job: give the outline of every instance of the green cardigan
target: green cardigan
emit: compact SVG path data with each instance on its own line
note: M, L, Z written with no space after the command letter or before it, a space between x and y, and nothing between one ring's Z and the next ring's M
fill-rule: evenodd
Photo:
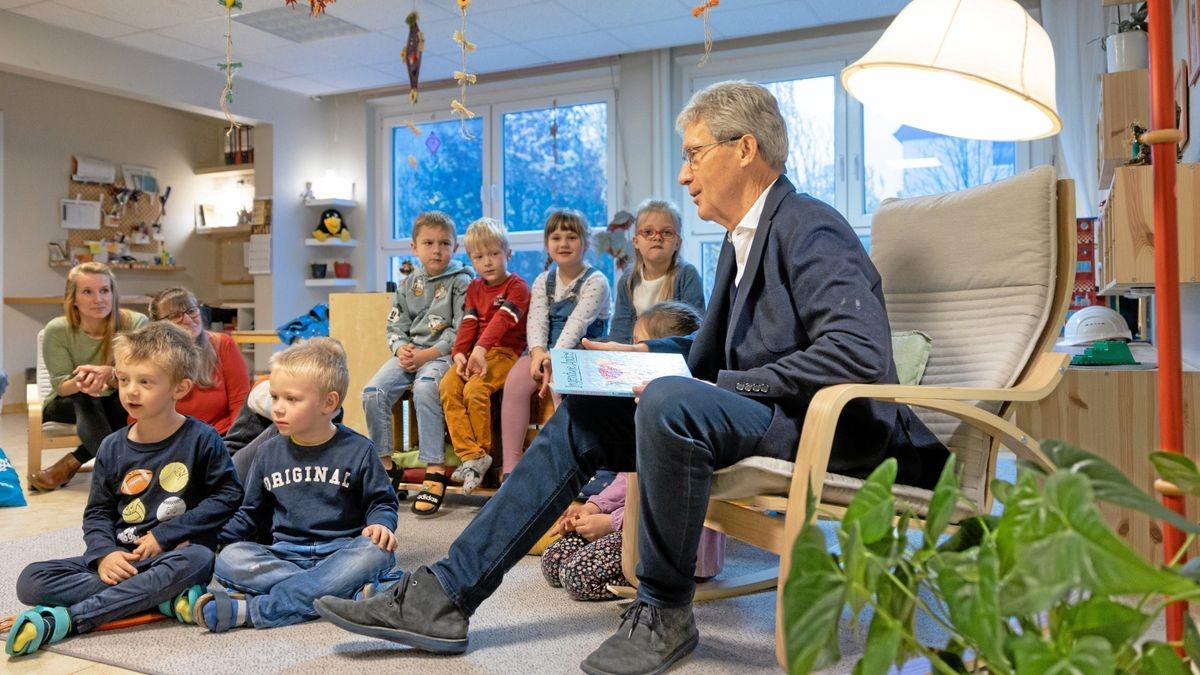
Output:
M105 365L100 358L103 351L103 340L92 338L81 330L72 330L69 326L66 317L60 316L50 321L43 330L42 345L43 360L50 376L51 390L43 405L47 405L59 396L58 389L61 384L72 375L78 365ZM146 315L128 310L120 310L130 317L131 330L140 328L148 323L149 319ZM111 395L114 391L110 389L100 395L104 396Z

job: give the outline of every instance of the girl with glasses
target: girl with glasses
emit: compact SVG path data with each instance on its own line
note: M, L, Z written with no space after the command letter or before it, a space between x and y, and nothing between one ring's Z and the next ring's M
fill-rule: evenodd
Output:
M680 213L677 207L669 201L651 198L639 205L634 233L635 265L617 285L617 293L610 332L608 339L615 342L630 343L635 322L638 316L656 303L667 301L679 301L690 305L703 315L705 304L700 276L694 266L679 259L679 253L682 242Z
M205 330L201 309L194 295L184 288L174 287L163 290L152 298L149 308L151 320L174 323L188 332L196 343L200 356L200 374L190 392L176 403L176 411L212 425L222 436L228 431L246 400L250 387L247 364L234 340L227 334Z
M42 334L43 359L50 377L51 393L43 403L43 420L74 424L82 444L50 467L29 475L30 486L37 491L50 491L66 485L84 463L92 459L105 437L126 425L127 413L116 394L111 343L115 333L134 330L148 323L146 315L121 308L113 274L107 265L96 261L76 265L68 274L63 303L64 315L49 321Z

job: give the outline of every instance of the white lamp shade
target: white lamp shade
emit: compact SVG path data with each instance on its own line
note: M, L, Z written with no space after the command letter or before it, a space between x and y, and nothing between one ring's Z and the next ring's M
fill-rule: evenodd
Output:
M843 87L864 104L884 110L904 124L945 135L996 141L1030 140L1058 134L1062 126L1055 104L1055 65L1052 45L1046 32L1015 0L914 0L903 9L868 53L841 72Z

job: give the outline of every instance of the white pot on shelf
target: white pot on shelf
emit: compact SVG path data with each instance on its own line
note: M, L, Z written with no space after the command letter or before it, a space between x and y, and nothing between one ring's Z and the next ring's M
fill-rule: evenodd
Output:
M1146 32L1138 30L1133 30L1106 36L1105 45L1107 61L1107 70L1109 73L1148 68L1148 37Z

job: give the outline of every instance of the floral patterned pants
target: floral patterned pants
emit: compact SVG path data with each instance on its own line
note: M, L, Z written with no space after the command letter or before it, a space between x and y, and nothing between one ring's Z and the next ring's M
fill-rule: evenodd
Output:
M610 600L616 597L606 589L607 584L629 585L621 570L622 532L616 531L590 543L576 532L568 533L546 549L541 558L541 571L552 587L564 587L573 600Z

